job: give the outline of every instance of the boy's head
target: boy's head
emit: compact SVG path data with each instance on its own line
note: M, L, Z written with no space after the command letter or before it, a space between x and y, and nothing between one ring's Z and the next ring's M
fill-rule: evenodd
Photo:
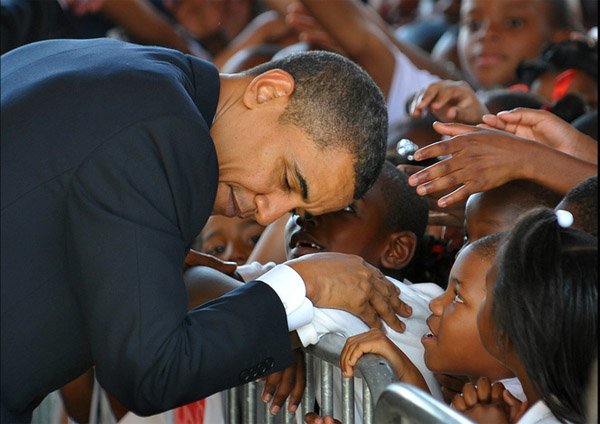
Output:
M487 352L481 342L477 326L477 314L480 305L485 297L485 289L486 275L491 266L503 235L501 232L482 238L468 246L459 253L451 270L447 288L445 292L430 302L431 316L426 320L431 331L422 338L425 354L424 358L427 366L432 372L477 377L484 376L494 380L513 376L511 372Z
M561 41L567 38L571 29L576 26L567 0L462 0L460 26L457 48L462 68L470 82L485 88L511 85L515 80L515 71L520 61L537 58L544 43Z
M238 264L244 264L252 251L265 227L257 223L254 219L250 218L243 219L235 217L231 218L218 215L213 215L208 220L202 232L197 237L192 246L192 249L215 256L226 261L234 261Z
M574 187L569 191L556 207L555 210L562 209L571 212L574 218L573 227L586 232L598 238L598 176L596 175L585 180Z
M307 219L294 215L288 221L285 234L287 257L291 259L310 253L326 252L338 252L358 255L387 275L397 278L402 278L398 271L409 264L417 249L418 241L422 238L428 217L428 204L426 199L418 195L413 187L408 184L408 176L386 161L383 168L375 184L363 198L356 200L349 206L338 212L329 213Z
M486 235L510 229L521 214L534 208L542 206L553 208L561 201L562 197L558 194L538 184L525 180L515 180L491 190L474 194L468 198L465 210L465 239L464 246Z

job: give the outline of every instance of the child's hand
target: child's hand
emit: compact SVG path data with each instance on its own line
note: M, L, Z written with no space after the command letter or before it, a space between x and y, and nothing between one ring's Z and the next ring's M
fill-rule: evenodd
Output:
M440 120L444 122L455 122L467 124L475 124L480 123L483 116L489 112L486 107L480 100L469 84L464 81L458 81L444 80L432 84L415 95L409 108L410 115L417 118L421 117L427 108Z
M305 415L305 422L308 424L341 424L340 420L335 419L330 416L326 416L324 419L319 416L315 413L314 412L310 412Z
M493 128L509 132L519 137L535 140L566 153L597 164L598 145L597 141L579 131L571 125L554 114L548 111L523 108L517 108L510 111L503 111L495 115L484 115L483 123L478 126L485 128Z
M354 368L359 358L365 354L370 353L380 355L387 360L398 377L400 381L412 384L428 392L429 388L420 372L407 356L388 338L382 330L376 329L372 329L367 332L356 335L348 338L344 347L340 355L340 365L344 377L349 377L353 376Z
M466 200L471 194L492 189L514 179L524 178L524 168L525 154L533 151L535 145L540 145L536 141L524 139L503 131L482 128L460 124L447 124L436 122L433 128L440 134L450 136L451 138L428 145L415 152L414 156L416 160L424 160L432 157L445 156L449 157L414 174L409 177L409 185L417 186L417 192L421 195L429 195L436 192L441 192L459 186L459 188L439 199L437 205L443 208Z
M293 414L299 405L305 386L305 374L302 355L300 351L295 350L292 352L294 359L294 365L285 369L285 370L273 373L265 378L266 383L261 398L266 403L273 401L270 407L270 412L275 416L279 411L289 395L289 402L288 411Z
M447 404L451 404L455 396L461 394L463 386L469 381L468 377L438 373L434 373L434 376L440 385L444 400Z
M462 413L472 420L479 423L501 423L503 424L515 422L524 413L527 406L526 402L522 403L508 392L501 383L498 382L491 384L488 378L482 377L477 382L476 386L470 383L464 385L462 394L456 395L451 405L455 409Z

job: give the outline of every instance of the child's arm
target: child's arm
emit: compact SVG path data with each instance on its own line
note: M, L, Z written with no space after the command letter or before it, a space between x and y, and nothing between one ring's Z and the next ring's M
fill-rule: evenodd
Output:
M516 422L523 414L527 408L527 402L521 402L513 396L505 388L502 383L498 382L491 384L488 378L480 377L476 385L469 383L464 385L462 394L456 395L451 405L455 409L467 416L470 419L478 423L492 424L495 423L503 424Z
M353 369L360 357L367 353L374 353L382 356L389 362L400 381L414 385L430 394L430 392L423 376L417 368L410 360L390 339L386 337L384 331L377 329L372 329L367 332L348 338L340 356L340 364L344 377L349 377L353 376Z

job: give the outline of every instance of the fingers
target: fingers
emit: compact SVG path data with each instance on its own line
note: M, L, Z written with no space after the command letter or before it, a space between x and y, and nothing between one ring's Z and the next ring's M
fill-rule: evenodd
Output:
M372 282L376 290L372 294L369 303L375 312L375 319L378 320L378 316L392 328L402 333L406 327L404 323L398 319L397 314L403 317L409 317L412 313L412 308L408 305L399 299L399 289L382 275ZM372 323L366 322L370 327L381 328L381 323L373 322Z
M279 413L283 405L290 394L296 383L296 371L294 365L284 370L280 380L275 394L274 395L272 403L269 409L271 414L275 415Z
M460 394L456 394L453 399L451 403L451 407L459 411L459 412L463 412L467 410L468 408L466 404L462 395Z
M485 378L486 377L482 377L478 379L476 389L477 387L477 398L480 403L490 403L491 399L492 388L489 379Z
M324 419L319 416L315 413L311 412L306 414L304 419L307 424L341 424L340 421L339 421L335 419L330 416L326 416Z
M381 341L386 339L385 333L378 329L372 329L367 332L356 335L348 338L340 356L340 364L344 377L352 377L354 367L359 359L366 353L377 353L380 351L376 348Z
M478 403L477 389L476 386L470 383L468 383L463 386L462 397L464 401L467 408L471 408Z
M310 424L323 424L323 419L313 412L309 412L304 416L305 423Z
M294 413L297 409L301 399L305 386L304 370L302 356L300 352L294 350L294 365L282 371L271 374L264 379L265 385L261 398L266 403L273 401L269 409L274 416L281 411L282 406L289 397L288 411Z
M503 394L506 389L505 388L502 383L496 382L491 386L491 402L497 403L503 401Z
M406 174L410 176L411 175L425 168L423 166L404 164L400 164L402 165L397 165L397 169L398 169Z
M433 127L435 131L442 135L450 136L451 137L475 131L480 130L477 126L455 123L444 123L437 121L433 123ZM418 150L415 154L415 159L422 160L417 156ZM427 145L424 149L428 147Z
M478 191L478 186L474 183L470 181L463 181L462 175L465 173L460 170L454 170L448 159L443 160L409 177L409 184L413 186L417 186L417 193L423 196L456 187L458 188L438 199L437 204L440 208L444 208L466 200L470 195Z

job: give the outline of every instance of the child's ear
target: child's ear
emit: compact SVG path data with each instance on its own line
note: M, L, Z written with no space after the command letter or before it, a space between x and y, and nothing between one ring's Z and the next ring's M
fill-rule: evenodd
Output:
M246 106L251 109L264 103L274 99L283 98L287 100L294 90L295 82L292 76L288 73L280 69L274 69L265 72L257 76L250 82L243 95L243 101Z
M406 267L410 262L414 256L417 246L417 237L412 231L402 231L391 234L388 238L388 242L380 260L382 266L389 269L401 269Z

